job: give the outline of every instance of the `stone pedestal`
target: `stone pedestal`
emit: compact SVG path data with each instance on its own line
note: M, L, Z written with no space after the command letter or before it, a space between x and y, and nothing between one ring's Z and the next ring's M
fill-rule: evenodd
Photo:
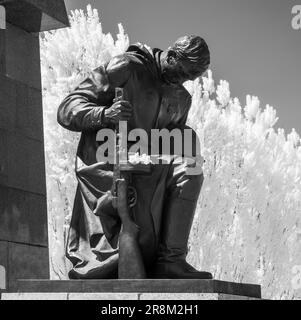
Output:
M44 0L0 0L0 5L4 6L6 10L6 21L28 32L37 32L56 29L68 26L69 24L64 1L62 0L50 0L52 1Z
M261 299L261 289L259 285L233 283L215 280L69 280L63 281L35 280L19 280L14 282L10 293L3 293L1 299L6 300L99 300L242 300L252 300Z
M10 289L14 279L23 278L38 278L45 279L49 277L46 191L46 183L44 157L43 121L41 83L39 35L39 31L54 29L68 25L68 18L63 0L48 1L44 0L0 0L0 5L5 17L5 29L0 29L0 291Z

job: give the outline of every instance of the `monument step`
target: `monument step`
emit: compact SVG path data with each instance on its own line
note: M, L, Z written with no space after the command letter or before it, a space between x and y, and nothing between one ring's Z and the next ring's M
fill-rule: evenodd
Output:
M259 298L254 298L252 297L212 293L110 293L112 292L104 293L55 293L2 293L0 300L95 300L99 301L118 300L118 301L125 300L174 300L174 301L187 300L199 301L206 300L262 300Z
M128 298L136 300L143 299L173 299L177 300L179 298L193 300L212 299L216 300L220 299L261 298L261 289L260 285L237 283L215 280L155 280L151 279L141 280L32 280L29 279L25 280L16 280L13 284L9 293L2 293L2 299L12 294L16 297L30 298L36 296L45 297L64 297L70 299L76 298L81 299L91 298L107 300L109 296L113 300L115 296L124 299Z

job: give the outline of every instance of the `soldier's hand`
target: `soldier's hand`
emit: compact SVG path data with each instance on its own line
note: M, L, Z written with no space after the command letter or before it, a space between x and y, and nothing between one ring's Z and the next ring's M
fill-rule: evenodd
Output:
M114 104L109 108L104 111L104 121L108 123L116 124L120 121L127 121L131 118L133 111L132 105L127 101L123 100L119 100L119 101L114 102Z

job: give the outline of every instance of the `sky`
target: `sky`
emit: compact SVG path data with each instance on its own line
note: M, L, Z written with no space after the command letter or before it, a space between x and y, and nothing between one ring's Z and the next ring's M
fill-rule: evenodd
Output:
M293 30L291 22L293 17L292 12L292 7L297 4L301 4L301 0L173 0L65 0L67 11L78 9L86 9L87 4L91 4L93 8L98 9L104 33L110 32L114 36L118 32L117 24L122 23L132 43L139 42L163 49L168 48L175 40L184 35L194 34L199 35L207 41L211 51L211 67L216 83L221 79L229 81L232 96L238 97L245 106L246 95L251 94L259 97L262 106L271 105L276 109L279 119L276 128L281 127L289 133L293 127L301 135L301 30Z

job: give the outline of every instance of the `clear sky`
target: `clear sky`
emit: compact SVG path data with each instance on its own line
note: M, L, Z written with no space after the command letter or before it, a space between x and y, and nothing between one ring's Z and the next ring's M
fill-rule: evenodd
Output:
M293 30L291 23L292 17L291 10L294 5L301 4L301 0L133 0L64 0L68 11L75 9L85 9L87 4L98 9L104 32L111 32L114 37L117 31L117 24L121 22L129 36L132 43L139 41L153 47L166 48L182 35L189 34L196 34L205 38L211 50L212 58L211 68L214 73L215 80L224 79L230 82L230 88L233 96L237 96L244 105L246 94L257 95L261 101L262 105L269 104L276 108L279 118L278 127L283 127L287 132L294 128L301 134L301 30Z

